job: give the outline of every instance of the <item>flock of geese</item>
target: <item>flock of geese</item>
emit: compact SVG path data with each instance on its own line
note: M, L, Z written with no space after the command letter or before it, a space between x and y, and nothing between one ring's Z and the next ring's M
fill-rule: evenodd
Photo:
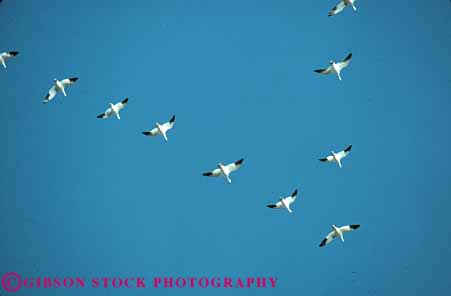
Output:
M216 168L210 171L203 173L203 176L212 177L224 177L229 184L233 182L230 177L231 173L236 171L242 166L244 159L242 158L237 161L226 165L219 163ZM77 77L71 77L62 80L54 79L52 87L49 90L43 101L44 104L48 103L55 98L59 91L67 97L66 88L75 84L80 79ZM322 247L330 243L333 239L338 237L344 242L343 234L358 229L361 225L355 224L338 227L332 224L332 231L320 242L319 246ZM335 74L341 82L341 71L349 65L353 54L349 53L343 61L337 63L332 60L327 68L323 69L314 70L314 72L322 74ZM152 130L141 132L146 136L162 136L167 143L168 139L167 133L174 127L175 121L175 115L173 115L168 122L161 124L157 122ZM109 102L109 108L96 117L102 119L115 117L120 121L120 111L127 106L129 99L125 99L114 104ZM280 197L278 203L267 205L268 208L275 209L286 209L289 213L293 213L290 207L296 200L298 192L297 188L289 197ZM348 156L352 148L351 144L343 150L337 153L333 151L326 157L319 159L322 162L336 163L342 169L342 159ZM355 0L342 0L329 12L328 16L333 16L343 11L346 7L351 6L356 11ZM6 70L6 61L15 57L20 53L17 51L8 51L0 54L0 62Z

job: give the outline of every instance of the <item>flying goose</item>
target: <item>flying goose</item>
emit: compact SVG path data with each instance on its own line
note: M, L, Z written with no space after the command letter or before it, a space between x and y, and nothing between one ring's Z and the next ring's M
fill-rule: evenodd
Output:
M351 5L354 11L358 10L357 9L355 5L356 0L341 0L328 14L328 16L333 16L339 13L344 10L347 6Z
M60 81L56 79L52 80L54 81L54 85L49 89L48 93L45 97L43 101L43 103L47 103L53 99L57 94L60 90L66 98L67 95L65 90L65 86L66 87L75 83L80 78L74 77L70 78L64 79Z
M224 165L221 163L218 164L218 168L213 170L209 172L203 173L203 176L213 177L217 177L222 175L227 179L228 183L232 183L232 182L229 176L230 174L240 168L244 160L242 157L241 159L233 163L226 165Z
M166 142L167 140L168 142L167 134L166 136L167 131L168 131L173 128L175 121L175 115L173 115L171 119L167 122L163 124L156 122L156 127L149 131L145 131L141 133L147 136L149 136L162 135Z
M0 61L1 63L5 69L7 68L5 60L12 58L18 55L20 53L17 51L10 51L8 52L4 52L0 54Z
M277 209L281 208L285 208L287 209L289 213L293 213L291 209L290 210L290 205L295 202L297 195L298 191L297 189L289 196L284 198L282 197L278 198L281 200L274 204L267 205L268 208L273 208Z
M109 117L113 115L115 115L118 120L120 120L120 117L119 112L126 106L128 102L128 98L126 98L123 100L115 104L109 103L110 107L103 113L97 116L97 118L101 118L104 119Z
M331 152L332 155L330 155L324 158L319 159L320 161L325 162L333 162L337 163L340 168L342 168L341 161L344 158L351 152L352 146L353 145L349 145L346 149L337 153L333 152L335 151L331 151Z
M330 62L330 66L324 69L320 69L314 70L314 72L327 75L332 73L336 74L339 80L341 81L342 79L340 74L342 70L348 66L350 62L352 57L352 53L349 53L347 57L341 62L335 63L332 59Z
M339 237L343 243L344 241L343 235L345 232L349 232L357 229L361 226L357 224L352 224L354 225L350 225L339 227L339 228L334 225L332 225L332 227L333 231L328 234L327 237L322 240L319 246L320 247L322 247L330 243L334 238Z

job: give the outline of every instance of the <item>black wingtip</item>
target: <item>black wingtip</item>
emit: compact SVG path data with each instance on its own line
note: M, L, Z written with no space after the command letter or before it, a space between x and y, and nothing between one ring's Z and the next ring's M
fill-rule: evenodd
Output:
M290 195L292 196L296 196L298 193L298 189L294 189L296 190Z
M240 165L244 162L244 158L242 158L234 163L236 164L234 165Z
M175 115L173 115L170 120L169 122L171 123L175 122Z
M202 174L204 176L208 176L206 177L211 176L213 175L211 172L207 172Z
M79 78L77 77L73 77L71 78L68 79L72 82L75 82L79 80Z
M19 54L19 52L17 51L10 51L9 54L15 56Z
M103 118L103 114L101 114L96 117L98 118Z
M349 55L343 60L346 61L347 61L351 59L352 57L352 53L347 54Z
M321 69L315 69L314 72L322 74L321 73L324 71Z
M145 131L141 133L144 135L149 136L151 133L149 131Z
M276 208L276 205L267 205L268 208Z
M359 228L360 226L361 225L354 224L349 226L351 227L350 228L354 230Z
M124 104L126 104L128 101L129 100L128 97L126 98L121 102Z
M327 160L327 158L322 158L320 159L319 160L319 161L324 162L328 161Z
M322 240L319 246L320 247L322 247L326 245L327 239L326 237L324 240L323 238L323 242Z
M351 151L352 147L352 145L350 145L343 151L347 152Z

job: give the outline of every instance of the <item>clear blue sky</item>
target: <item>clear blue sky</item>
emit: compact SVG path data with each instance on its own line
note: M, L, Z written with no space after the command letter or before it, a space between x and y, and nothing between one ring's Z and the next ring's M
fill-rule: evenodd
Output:
M347 9L332 19L326 16L337 0L317 1L215 1L107 1L5 0L0 5L0 51L18 50L21 54L0 70L1 110L0 209L0 272L16 271L29 276L49 275L238 276L278 276L277 290L82 290L21 290L16 295L225 295L434 295L450 289L450 235L451 187L450 159L451 57L451 3L445 0L429 2L400 0L382 4L376 1L357 1L358 12ZM233 184L200 175L220 162L229 162L245 157L243 168L232 175ZM343 71L343 81L315 74L313 70L345 57L350 51L354 54L350 67ZM41 103L54 78L72 77L81 77L77 84L67 89L68 98L59 95L47 105ZM317 246L332 224L343 225L353 223L362 225L361 229L323 248ZM169 119L173 113L177 117L175 128L169 132L169 142L142 136L141 132ZM294 215L264 207L297 188L301 191L293 207ZM332 149L337 151L352 143L354 151L343 161L343 169L317 161ZM96 118L109 104L129 96L129 104L121 113L121 120Z

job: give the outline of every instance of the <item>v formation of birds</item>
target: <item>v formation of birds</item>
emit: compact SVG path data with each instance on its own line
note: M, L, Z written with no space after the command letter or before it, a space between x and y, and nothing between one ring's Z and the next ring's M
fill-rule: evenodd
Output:
M60 91L64 97L68 95L66 89L70 86L74 85L79 79L78 77L71 77L59 80L55 78L51 87L48 91L43 100L44 104L48 103L54 99ZM220 162L216 168L210 171L203 173L203 176L212 177L224 177L229 184L232 183L231 173L236 171L241 167L244 162L243 158L225 165ZM330 61L327 68L314 70L314 72L325 75L334 74L341 82L342 78L341 73L343 69L349 66L352 56L351 52L340 62ZM162 124L157 122L153 128L141 133L146 136L161 136L167 143L168 139L167 133L174 127L175 121L175 114L168 121ZM322 247L328 244L335 238L339 238L344 242L343 234L357 229L361 226L357 224L352 224L339 227L332 225L332 231L320 242L319 246ZM121 101L114 103L109 102L109 107L102 113L96 117L100 119L105 119L114 117L120 120L120 111L128 105L129 98L126 98ZM289 213L293 213L291 206L296 200L299 191L296 188L291 195L286 197L280 197L276 203L267 205L268 208L275 209L286 209ZM337 153L332 150L330 155L319 159L318 161L334 163L340 168L342 168L342 160L350 154L353 145L350 145L343 150ZM340 13L347 7L352 7L355 12L357 9L355 5L356 0L341 0L328 14L328 16L334 16ZM0 63L6 70L7 66L6 61L14 58L20 53L17 51L8 51L0 54Z

